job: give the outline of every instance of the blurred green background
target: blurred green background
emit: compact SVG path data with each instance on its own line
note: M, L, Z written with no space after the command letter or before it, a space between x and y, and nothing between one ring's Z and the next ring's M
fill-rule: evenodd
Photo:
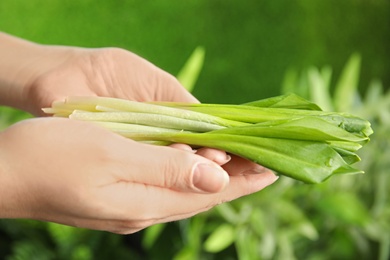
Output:
M381 0L322 0L318 1L306 0L291 1L281 0L270 1L258 0L241 1L225 0L210 1L204 0L171 1L157 0L152 1L112 0L45 1L41 0L2 0L0 4L0 30L31 40L43 43L95 47L118 46L134 51L172 74L176 74L195 47L199 45L204 46L207 52L204 69L199 79L195 95L204 102L223 102L236 103L278 94L284 73L290 67L300 68L309 65L331 65L337 74L351 53L358 51L363 56L362 87L373 77L381 78L387 87L390 82L389 68L390 44L390 8L389 1Z
M348 109L371 120L376 133L366 153L361 155L364 162L361 166L368 174L361 176L350 176L329 181L323 185L305 185L285 179L262 192L219 207L192 219L153 227L133 235L122 236L24 220L18 221L0 220L0 258L18 259L130 259L296 259L387 259L390 255L390 207L388 187L389 151L389 96L386 91L390 84L390 0L304 0L244 1L222 0L155 1L111 0L50 0L0 0L0 30L38 43L92 47L116 46L128 49L144 57L175 76L197 46L203 46L206 52L203 68L193 92L202 102L240 103L277 95L285 91L294 91L317 102L334 103L334 110L340 100L333 100L333 90L341 84L339 79L351 72L357 79L349 95L359 98ZM4 127L26 116L9 108L1 108L0 126ZM320 81L329 87L328 95L317 97L309 92Z

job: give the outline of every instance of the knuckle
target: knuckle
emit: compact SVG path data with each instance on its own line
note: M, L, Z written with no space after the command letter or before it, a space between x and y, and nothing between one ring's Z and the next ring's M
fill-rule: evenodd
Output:
M179 151L183 155L179 156L171 156L166 159L162 170L163 174L163 183L164 187L176 189L182 189L191 185L192 180L191 179L191 173L192 169L188 167L191 163L191 154L184 151Z

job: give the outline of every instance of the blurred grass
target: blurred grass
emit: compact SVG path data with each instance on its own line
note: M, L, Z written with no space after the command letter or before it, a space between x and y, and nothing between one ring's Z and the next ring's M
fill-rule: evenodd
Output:
M0 106L0 131L5 129L6 128L10 125L25 119L26 119L33 117L29 114L23 111L18 110L8 107L4 107Z

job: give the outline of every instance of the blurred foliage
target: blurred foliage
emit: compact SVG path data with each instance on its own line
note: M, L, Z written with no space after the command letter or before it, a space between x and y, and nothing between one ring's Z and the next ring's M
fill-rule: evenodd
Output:
M323 186L329 194L322 194L319 211L331 217L326 222L331 229L326 230L339 232L332 236L332 241L339 237L344 240L335 253L344 251L346 259L390 259L390 194L388 190L390 183L389 167L390 149L390 91L385 92L381 82L376 79L371 81L363 97L358 91L361 62L360 54L354 53L346 64L331 96L330 88L332 68L327 66L320 69L311 67L301 72L290 70L286 75L283 87L284 92L295 92L317 103L325 110L339 111L352 113L368 119L372 125L374 133L369 144L360 153L362 160L359 165L367 174L360 176L351 176L328 182ZM335 259L339 256L335 255Z
M17 110L13 108L8 107L4 107L0 106L0 131L4 129L10 125L19 121L33 117L31 115L23 111Z
M283 92L294 92L319 104L325 110L347 111L370 120L375 131L370 143L361 150L360 166L367 174L335 177L320 185L307 185L284 177L263 191L217 207L213 210L183 221L156 225L132 235L124 236L69 227L57 224L25 220L0 220L0 258L9 259L238 259L374 259L387 260L390 255L390 200L389 196L390 140L390 94L383 86L390 86L389 61L389 51L390 2L385 0L259 1L194 1L128 1L118 0L42 1L2 0L0 4L0 30L42 43L73 45L89 47L116 46L133 50L175 75L190 89L200 76L193 93L201 100L207 102L239 103L279 94L281 84ZM0 106L0 129L31 116L23 112ZM310 64L333 66L315 67ZM299 71L290 68L307 68ZM382 80L371 80L373 76ZM199 73L204 61L203 72ZM192 53L195 46L201 46ZM360 51L352 55L350 51Z
M73 45L87 47L99 47L114 46L129 49L144 57L176 76L182 65L196 46L203 46L207 51L207 58L194 93L199 100L206 102L242 103L279 94L282 75L291 66L303 68L313 64L320 66L331 63L335 73L339 73L344 63L353 52L358 51L364 59L364 67L361 73L362 86L367 86L372 77L382 78L385 86L390 86L390 60L384 57L390 57L390 0L298 0L294 1L282 0L267 1L263 0L238 1L234 0L159 0L147 1L125 0L81 0L75 1L65 0L0 0L0 30L31 40L46 44Z
M199 75L204 64L205 50L204 48L200 46L196 48L187 61L179 72L177 76L177 78L182 85L183 86L190 92L192 92L199 77Z

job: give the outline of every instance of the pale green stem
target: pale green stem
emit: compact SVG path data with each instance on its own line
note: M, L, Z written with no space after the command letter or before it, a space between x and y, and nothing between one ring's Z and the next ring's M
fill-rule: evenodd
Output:
M219 117L202 113L181 109L162 106L146 103L127 100L113 98L101 97L69 97L66 101L65 105L69 104L73 106L86 105L93 105L95 109L98 106L114 109L119 111L132 112L136 112L154 114L165 115L180 118L207 123L216 124L227 127L236 126L246 125L245 123L239 122L232 120L219 118Z
M97 121L116 122L136 124L152 126L173 129L193 131L199 132L203 132L221 129L225 128L225 127L218 125L208 123L204 122L196 121L163 115L142 113L130 112L88 112L75 110L69 117L72 119L88 121Z

